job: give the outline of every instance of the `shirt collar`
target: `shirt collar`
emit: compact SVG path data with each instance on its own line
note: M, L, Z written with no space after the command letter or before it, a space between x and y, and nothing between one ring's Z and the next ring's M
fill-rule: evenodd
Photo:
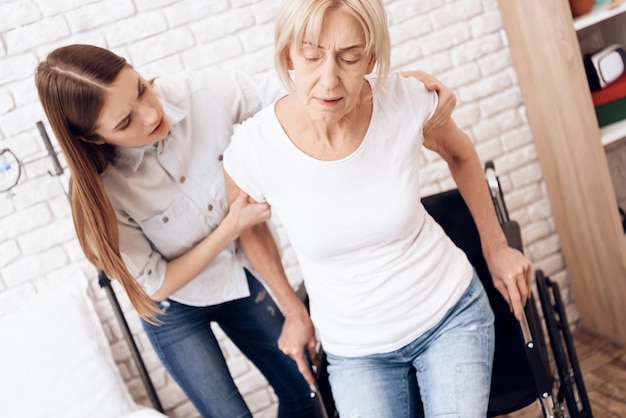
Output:
M172 132L163 140L153 144L149 144L141 147L118 147L118 154L119 156L116 165L127 168L135 172L143 160L146 150L148 150L152 147L156 147L157 153L161 153L165 146L165 144L170 138ZM170 129L183 120L187 115L186 111L167 102L162 101L163 111L170 122Z

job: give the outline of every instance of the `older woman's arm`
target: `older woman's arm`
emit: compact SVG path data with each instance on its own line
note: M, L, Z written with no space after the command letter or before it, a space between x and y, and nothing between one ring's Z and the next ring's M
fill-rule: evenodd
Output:
M240 244L255 269L270 289L285 319L282 331L278 341L278 347L296 362L299 370L309 384L314 385L315 379L311 371L307 357L313 362L316 358L316 350L317 342L314 328L305 305L297 295L289 283L281 261L280 255L272 235L266 223L261 223L250 227L240 233L239 240ZM224 172L227 193L229 202L233 201L242 191L228 174Z
M431 130L424 138L424 145L429 149L438 153L447 163L454 179L472 215L480 235L482 250L495 286L505 299L518 320L522 318L524 304L530 295L531 263L521 252L509 246L496 214L488 189L482 166L473 144L468 136L458 128L451 118L449 121Z

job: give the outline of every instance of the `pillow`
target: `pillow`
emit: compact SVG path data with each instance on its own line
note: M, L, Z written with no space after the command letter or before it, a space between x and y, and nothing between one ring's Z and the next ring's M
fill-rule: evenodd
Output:
M86 293L87 281L73 279L53 289L49 289L37 295L12 312L0 317L0 416L7 418L30 418L77 417L104 418L121 417L138 409L128 392L115 364L105 335L91 302Z

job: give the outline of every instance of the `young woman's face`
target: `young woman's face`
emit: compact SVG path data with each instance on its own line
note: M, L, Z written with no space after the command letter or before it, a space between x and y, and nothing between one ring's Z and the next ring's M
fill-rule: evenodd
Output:
M169 134L170 126L169 122L163 111L162 105L149 84L135 71L131 68L125 68L120 73L117 79L108 87L105 102L98 119L96 133L100 135L106 143L117 146L128 147L139 147L162 140Z
M350 113L362 98L361 92L366 82L364 76L372 71L376 61L373 55L365 53L365 35L357 20L349 14L337 9L329 9L325 15L318 45L305 44L299 45L293 44L289 51L290 68L294 73L297 100L306 110L313 120L331 123L338 121Z

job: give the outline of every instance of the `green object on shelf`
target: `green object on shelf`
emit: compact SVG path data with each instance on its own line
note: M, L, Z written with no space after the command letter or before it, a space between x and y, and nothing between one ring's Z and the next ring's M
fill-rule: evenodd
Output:
M617 122L621 120L626 119L626 97L621 98L602 105L600 105L595 107L595 111L599 126L599 127L603 127L610 124Z

